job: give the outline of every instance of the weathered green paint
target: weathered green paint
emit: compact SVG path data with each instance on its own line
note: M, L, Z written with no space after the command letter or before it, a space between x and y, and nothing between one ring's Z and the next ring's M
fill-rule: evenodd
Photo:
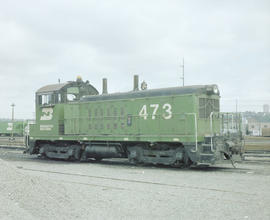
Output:
M148 90L99 95L95 88L88 83L80 81L46 86L38 90L36 94L36 124L30 127L30 138L28 151L31 155L39 153L50 158L78 159L97 158L127 157L131 161L168 164L181 163L189 166L191 162L198 165L203 164L209 165L224 160L224 154L229 159L233 153L238 153L241 146L241 132L236 133L231 136L224 133L223 125L224 121L219 111L219 93L216 85L191 86Z
M122 141L172 142L195 143L195 118L191 113L196 113L197 118L198 142L202 142L206 134L210 135L210 122L209 118L199 118L199 97L205 97L219 100L219 95L214 95L208 96L204 94L188 94L186 95L160 96L141 98L114 100L79 102L73 102L53 105L43 107L37 106L36 119L36 125L32 126L30 134L32 140L79 140ZM218 133L220 125L218 117L213 119L213 132ZM143 106L146 106L147 115L146 119L138 114L142 111ZM64 133L59 133L61 125L60 124L64 125ZM155 116L152 114L157 104L158 106ZM44 115L48 118L53 117L49 120L41 120ZM47 109L52 109L53 113L46 113Z

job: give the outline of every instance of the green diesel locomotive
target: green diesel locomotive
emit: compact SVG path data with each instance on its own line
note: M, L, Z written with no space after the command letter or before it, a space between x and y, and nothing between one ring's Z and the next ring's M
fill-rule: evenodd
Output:
M1 120L0 123L0 136L6 136L10 137L11 136L15 136L22 137L24 135L25 131L24 131L27 125L27 122L25 121L19 121L5 120Z
M242 138L239 120L241 118L227 114L227 116L220 113L220 95L217 85L206 85L178 87L148 90L145 85L142 86L143 90L138 89L138 76L134 76L134 88L131 92L107 94L107 80L103 79L103 92L99 95L98 91L87 81L83 82L81 78L61 84L50 85L40 88L36 93L36 123L30 126L28 150L29 154L38 154L50 158L73 160L86 160L90 158L98 160L105 158L127 158L133 163L142 163L161 164L177 166L202 165L210 165L226 159L231 159L233 154L241 154ZM229 132L228 126L224 126L230 119L234 120L233 132Z

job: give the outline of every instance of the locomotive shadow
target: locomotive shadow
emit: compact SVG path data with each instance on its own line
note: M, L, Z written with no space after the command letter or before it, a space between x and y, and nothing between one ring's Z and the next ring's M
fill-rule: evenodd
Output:
M228 167L221 166L217 166L201 167L190 167L189 169L196 172L236 172L245 173L251 170L252 169L244 168L238 168L230 167L229 163L228 166Z
M130 164L126 158L126 160L122 159L122 161L112 160L93 161L89 161L86 163L90 163L97 164L107 166L115 166L115 167L119 166L124 167L122 166L140 169L149 169L154 170L152 169L180 172L236 172L245 173L251 170L252 169L244 168L233 168L231 164L227 164L227 166L217 166L219 165L211 166L207 166L187 167L173 167L169 165L163 165L159 164L155 165L151 164L139 164L133 165L135 164Z
M125 167L133 169L135 168L138 169L143 169L152 170L156 169L159 170L163 170L177 172L230 172L245 173L251 170L252 169L244 168L235 168L230 165L232 164L227 164L227 166L217 166L219 165L213 166L208 166L186 167L174 167L167 165L163 165L159 164L155 165L151 164L132 164L127 160L129 159L104 159L101 161L97 161L93 159L87 159L89 160L83 162L77 161L67 161L58 159L38 158L37 156L36 160L41 162L48 163L52 163L59 164L63 163L68 164L90 164L88 165L95 164L101 166L119 167Z

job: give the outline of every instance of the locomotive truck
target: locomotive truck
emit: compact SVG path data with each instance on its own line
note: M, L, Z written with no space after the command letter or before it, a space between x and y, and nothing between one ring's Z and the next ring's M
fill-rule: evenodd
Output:
M147 89L144 84L141 91L138 86L138 75L134 75L134 86L133 91L108 94L107 89L107 79L103 79L103 91L101 95L88 81L84 82L80 77L75 81L44 86L36 92L36 123L30 126L29 138L27 151L31 154L38 154L47 158L71 160L86 160L91 159L100 160L106 158L128 158L131 163L162 164L174 166L209 165L231 159L234 154L241 154L242 140L240 117L236 115L220 113L220 94L217 85L201 85L154 89ZM234 119L234 134L224 128L224 122L230 119Z

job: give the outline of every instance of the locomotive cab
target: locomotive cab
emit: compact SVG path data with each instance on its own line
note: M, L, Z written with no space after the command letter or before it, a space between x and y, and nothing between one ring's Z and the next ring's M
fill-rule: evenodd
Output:
M29 134L30 138L30 153L31 151L31 139L39 134L49 137L52 139L57 136L64 134L64 105L70 102L76 102L82 97L86 95L99 95L98 91L88 82L90 81L83 82L79 76L76 81L69 81L65 83L61 83L49 85L43 87L36 91L36 123L30 126L30 130Z
M99 94L97 90L90 84L89 85L89 81L83 82L81 78L79 76L76 81L70 81L65 83L49 85L43 87L39 89L36 93L36 98L37 102L36 105L37 107L52 106L60 103L64 103L72 101L77 101L84 96L89 95L97 95Z

